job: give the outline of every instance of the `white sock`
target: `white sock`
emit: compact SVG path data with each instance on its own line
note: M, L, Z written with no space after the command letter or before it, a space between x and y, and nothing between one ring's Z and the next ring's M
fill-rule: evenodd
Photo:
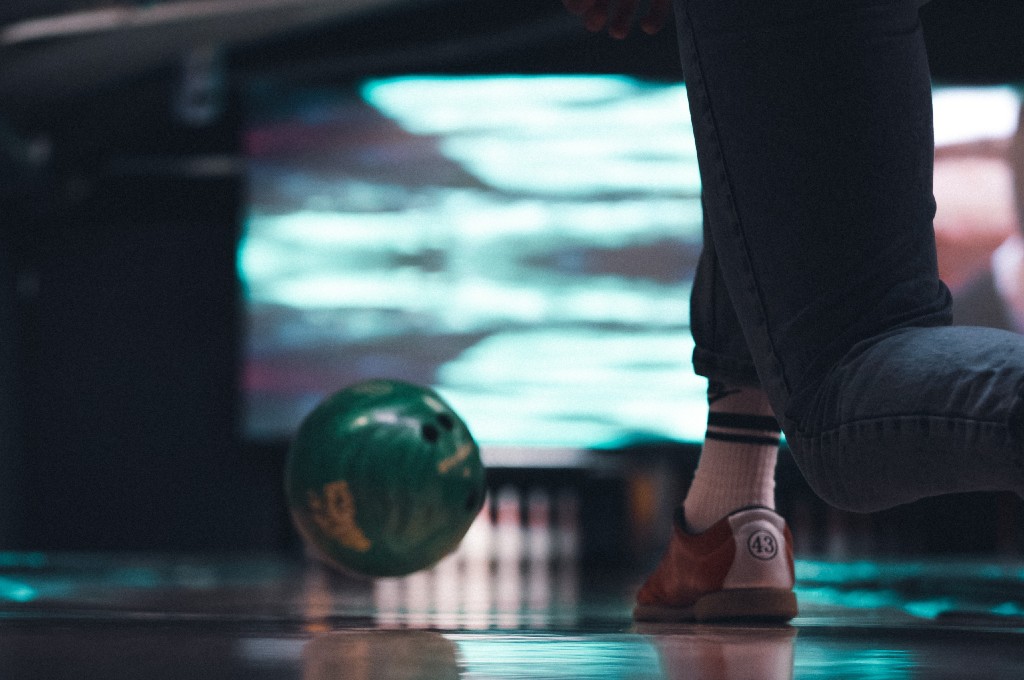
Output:
M683 504L688 532L701 533L727 515L747 507L758 506L774 509L775 469L781 432L762 389L749 387L730 387L712 381L708 391L709 408L708 427L704 445L694 477Z

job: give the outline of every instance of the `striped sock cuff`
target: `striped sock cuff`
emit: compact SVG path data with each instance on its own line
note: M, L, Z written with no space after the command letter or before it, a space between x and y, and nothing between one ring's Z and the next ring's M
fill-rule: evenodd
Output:
M709 439L727 442L765 446L779 446L781 435L779 426L775 417L727 412L718 412L712 411L708 417L708 425L705 437Z

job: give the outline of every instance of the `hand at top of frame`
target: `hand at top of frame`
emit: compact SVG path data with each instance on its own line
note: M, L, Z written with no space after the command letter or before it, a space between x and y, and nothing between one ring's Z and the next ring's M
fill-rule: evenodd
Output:
M670 0L650 0L642 14L641 0L562 0L566 8L572 13L580 17L587 29L593 32L606 30L611 37L621 40L627 36L635 19L639 18L639 26L645 33L653 35L662 29L665 25L670 13Z

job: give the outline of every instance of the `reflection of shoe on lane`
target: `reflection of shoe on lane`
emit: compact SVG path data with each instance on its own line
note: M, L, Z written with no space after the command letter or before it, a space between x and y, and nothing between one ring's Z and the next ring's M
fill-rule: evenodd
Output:
M677 514L672 538L665 556L638 593L634 619L647 621L704 621L763 620L785 621L797 616L797 603L793 592L794 578L792 538L785 521L771 509L757 507L738 511L721 520L702 534L687 534L681 510Z
M639 626L652 626L650 630L637 630L650 636L658 651L665 677L674 680L791 680L793 676L795 629L790 626L751 628L723 626L704 627L698 626L671 629L665 624L639 624Z

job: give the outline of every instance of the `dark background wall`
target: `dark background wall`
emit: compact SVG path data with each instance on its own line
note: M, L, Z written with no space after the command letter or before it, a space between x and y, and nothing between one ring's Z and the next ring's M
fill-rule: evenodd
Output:
M172 107L174 78L155 76L128 86L81 99L55 117L46 140L53 150L43 176L4 210L5 338L7 418L5 458L18 449L13 487L16 522L8 545L61 548L234 546L252 543L261 505L251 498L255 469L242 459L237 426L241 323L240 294L235 265L243 187L237 140L241 117L236 100L230 101L212 125L193 126L177 118Z

